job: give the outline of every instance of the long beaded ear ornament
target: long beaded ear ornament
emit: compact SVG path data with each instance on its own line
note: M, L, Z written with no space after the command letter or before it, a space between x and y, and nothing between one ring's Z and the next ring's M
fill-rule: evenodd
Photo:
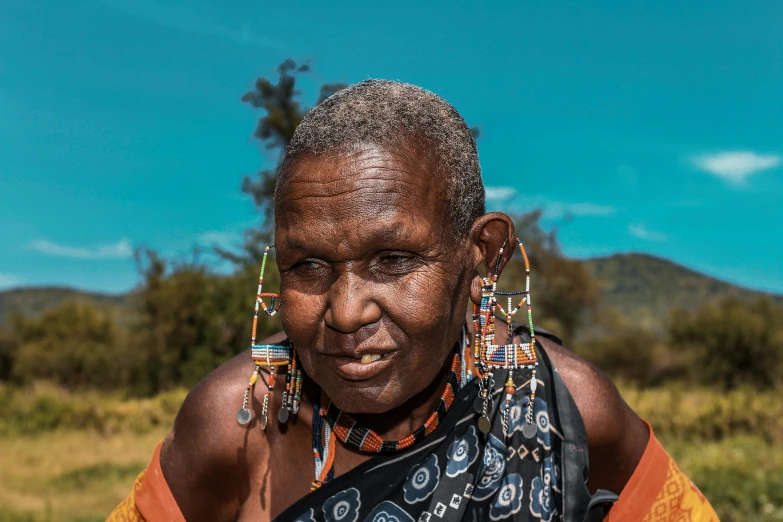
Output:
M268 423L268 415L269 403L276 379L277 367L287 367L286 382L286 390L283 396L283 402L277 418L282 424L288 420L289 412L298 413L301 394L302 375L301 370L296 367L296 357L293 345L256 344L256 339L259 311L262 310L267 316L272 317L278 313L281 302L279 294L269 293L263 293L263 281L269 250L274 246L267 246L263 256L254 310L251 338L251 352L255 367L245 391L242 405L237 414L237 420L240 425L245 426L249 424L253 417L252 411L248 406L251 394L263 367L268 369L267 390L263 400L261 419L261 428L265 429ZM266 304L263 298L269 298L270 304Z
M508 436L508 419L511 401L516 391L516 387L513 380L514 372L523 369L531 369L530 388L530 398L522 432L525 437L532 438L537 435L537 428L534 422L533 409L537 384L536 378L537 358L535 351L535 336L532 318L532 304L530 294L530 270L529 259L521 242L517 237L517 243L524 260L526 273L525 290L510 292L496 291L500 264L506 244L501 247L491 276L482 279L482 297L480 305L474 307L473 319L475 336L474 343L474 358L477 362L479 382L479 396L474 405L477 412L481 414L478 424L480 431L486 434L492 429L489 414L493 407L492 391L494 387L493 371L500 368L508 369L508 377L504 387L505 397L501 420L504 432ZM513 343L512 318L524 304L527 308L531 341L527 343ZM508 328L508 337L505 344L495 344L495 310L500 311L505 317ZM503 308L497 301L498 296L507 296L507 309ZM512 304L514 296L522 296L518 305L512 309Z

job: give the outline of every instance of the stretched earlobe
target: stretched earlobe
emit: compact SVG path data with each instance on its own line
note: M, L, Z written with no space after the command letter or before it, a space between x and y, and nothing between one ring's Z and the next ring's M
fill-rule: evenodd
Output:
M471 234L474 250L474 274L471 284L470 292L471 300L476 304L480 304L482 279L492 273L497 263L501 248L506 245L499 260L498 273L501 273L507 262L512 258L514 248L507 248L516 244L515 228L512 219L504 213L494 212L483 215L476 219L473 225ZM480 269L481 265L484 265L484 269Z
M476 270L471 280L470 289L470 299L475 305L479 305L481 301L482 285L482 281L481 276L477 270Z

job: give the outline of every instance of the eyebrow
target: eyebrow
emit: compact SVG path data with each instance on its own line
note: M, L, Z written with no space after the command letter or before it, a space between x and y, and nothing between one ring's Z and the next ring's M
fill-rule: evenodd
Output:
M291 237L286 237L282 242L284 243L285 247L292 250L296 250L300 251L307 250L304 244Z
M373 239L378 240L382 240L393 241L398 240L402 238L405 227L405 225L401 223L396 223L391 226L381 229L373 233Z

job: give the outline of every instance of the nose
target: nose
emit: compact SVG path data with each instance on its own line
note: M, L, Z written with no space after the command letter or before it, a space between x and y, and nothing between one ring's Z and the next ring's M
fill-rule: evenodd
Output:
M328 307L324 317L327 327L346 334L355 332L364 326L378 322L381 318L382 312L375 300L373 292L374 285L366 280L347 270L341 273L331 286L328 295Z

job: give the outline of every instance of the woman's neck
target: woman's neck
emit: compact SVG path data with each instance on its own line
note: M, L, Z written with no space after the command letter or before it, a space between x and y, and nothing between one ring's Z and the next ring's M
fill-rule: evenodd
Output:
M423 425L435 410L442 396L451 372L452 358L451 352L447 357L432 383L423 390L395 409L379 414L351 414L359 425L372 430L384 440L395 441L405 438Z

